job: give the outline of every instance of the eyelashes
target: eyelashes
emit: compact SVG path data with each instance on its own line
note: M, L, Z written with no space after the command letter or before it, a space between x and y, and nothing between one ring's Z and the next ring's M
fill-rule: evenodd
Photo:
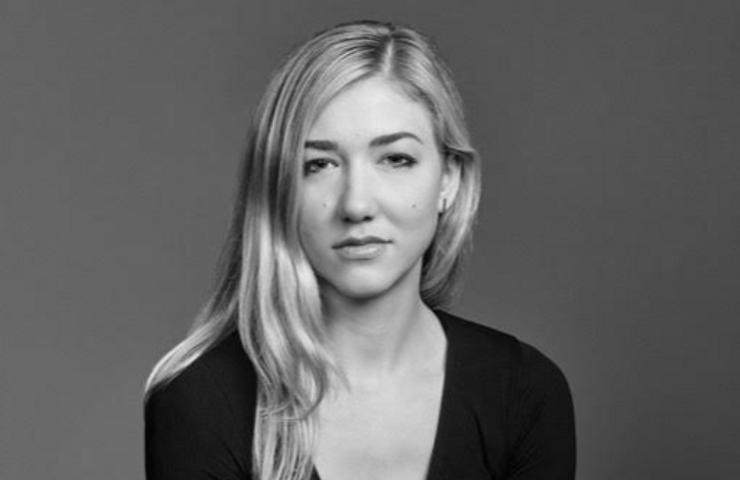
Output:
M410 167L417 163L416 159L408 155L404 154L391 154L384 157L384 160L388 160L389 163L395 168Z
M394 169L398 169L409 168L417 164L418 162L415 158L406 154L394 153L383 156L379 161L380 164L386 165ZM309 159L304 162L304 175L310 175L318 173L324 170L338 166L339 161L329 158L316 158L312 159Z
M304 175L309 175L317 173L324 169L329 165L333 163L333 160L321 158L313 159L304 161Z

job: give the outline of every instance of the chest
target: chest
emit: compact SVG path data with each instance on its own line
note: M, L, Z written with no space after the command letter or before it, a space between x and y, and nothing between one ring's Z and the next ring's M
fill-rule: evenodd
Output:
M319 429L314 462L322 480L330 480L351 478L359 480L367 479L418 480L425 478L435 441L444 382L443 374L421 382L373 391L357 391L334 396L321 404L319 412Z

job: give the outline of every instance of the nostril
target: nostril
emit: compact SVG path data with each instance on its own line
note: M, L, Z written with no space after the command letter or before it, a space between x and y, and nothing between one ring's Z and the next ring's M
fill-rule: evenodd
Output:
M361 221L370 219L373 217L375 208L373 200L367 197L350 196L346 196L341 200L339 211L342 217L349 221Z
M343 169L342 190L338 199L338 213L341 219L346 222L362 222L370 220L375 216L377 208L377 185L373 185L373 178L372 171L368 170L368 163L361 159L346 164L347 168Z
M356 216L348 215L344 215L342 218L344 222L349 223L360 223L370 221L373 219L373 215Z

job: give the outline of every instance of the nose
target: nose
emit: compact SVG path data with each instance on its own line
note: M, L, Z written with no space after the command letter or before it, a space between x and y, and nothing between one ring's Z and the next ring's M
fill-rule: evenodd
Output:
M348 162L343 181L342 189L338 204L338 212L343 222L354 223L363 222L371 220L375 217L377 208L376 199L377 189L373 186L372 173L366 170L361 162Z

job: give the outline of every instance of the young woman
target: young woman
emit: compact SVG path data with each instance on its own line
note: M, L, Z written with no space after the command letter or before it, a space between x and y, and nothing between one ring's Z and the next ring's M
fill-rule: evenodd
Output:
M146 469L148 479L287 479L574 479L575 464L573 409L568 385L559 369L537 350L507 334L461 319L442 310L452 294L479 200L480 167L465 126L460 100L449 74L427 40L409 28L374 22L355 22L324 31L293 52L271 80L252 125L218 286L187 337L156 365L146 385Z

